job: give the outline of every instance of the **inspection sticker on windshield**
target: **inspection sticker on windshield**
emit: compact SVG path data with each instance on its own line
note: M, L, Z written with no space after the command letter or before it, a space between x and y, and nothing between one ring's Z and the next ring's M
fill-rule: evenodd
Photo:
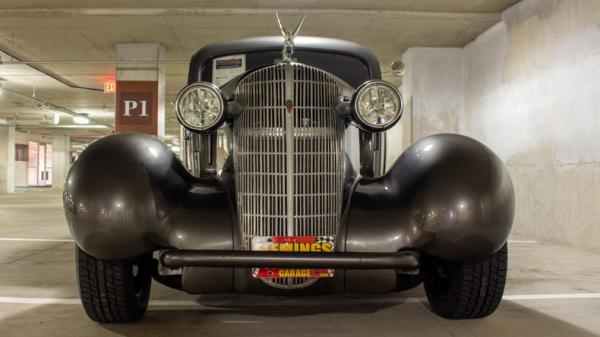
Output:
M256 251L289 252L302 252L325 253L333 252L334 246L334 236L260 236L252 238L251 250ZM254 278L331 278L334 274L334 269L324 269L320 268L314 269L298 269L276 268L253 268L252 273Z
M213 60L212 77L212 81L216 86L220 86L246 71L246 54L239 54L237 55L232 55L216 58Z

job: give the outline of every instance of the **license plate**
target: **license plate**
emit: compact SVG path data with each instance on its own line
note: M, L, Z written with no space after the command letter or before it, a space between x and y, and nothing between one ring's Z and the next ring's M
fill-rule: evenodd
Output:
M253 238L251 245L251 250L256 251L294 252L333 253L334 245L334 236L260 236ZM330 278L334 276L334 269L298 269L276 268L252 268L253 277L258 278Z

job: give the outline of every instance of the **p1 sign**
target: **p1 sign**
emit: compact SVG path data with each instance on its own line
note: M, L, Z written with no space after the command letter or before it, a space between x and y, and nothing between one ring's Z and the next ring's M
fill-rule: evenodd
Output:
M116 95L116 133L131 132L136 132L157 135L158 95L158 81L118 81Z

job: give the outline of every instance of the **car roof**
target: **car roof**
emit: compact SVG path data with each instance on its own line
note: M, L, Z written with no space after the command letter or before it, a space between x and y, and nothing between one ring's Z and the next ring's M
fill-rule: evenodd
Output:
M188 78L188 82L193 82L198 80L198 76L205 64L215 58L229 55L245 53L278 51L282 50L283 40L282 36L265 36L263 37L253 37L217 42L204 46L195 53L191 59ZM369 49L356 43L339 39L319 37L299 36L294 41L294 45L295 51L309 51L339 54L353 57L363 62L367 68L371 79L381 79L381 72L379 63L374 53Z

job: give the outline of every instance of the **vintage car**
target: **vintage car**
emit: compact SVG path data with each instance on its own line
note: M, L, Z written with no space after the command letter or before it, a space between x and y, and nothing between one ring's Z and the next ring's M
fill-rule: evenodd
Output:
M281 26L282 37L259 37L209 44L198 51L191 60L188 83L175 102L177 117L182 126L182 149L179 157L157 138L140 134L115 134L96 141L86 148L69 171L64 192L65 215L76 244L77 276L82 303L89 317L97 322L129 322L141 319L148 305L151 280L194 294L243 293L286 295L312 295L347 292L384 293L407 289L423 283L432 310L445 318L480 318L493 313L501 301L507 273L507 240L514 216L514 194L511 179L503 163L488 147L473 139L457 134L438 134L416 141L387 169L385 163L385 146L396 146L385 141L385 132L400 120L404 103L396 86L381 80L381 71L375 54L358 44L330 38L296 37L300 24L291 33Z

